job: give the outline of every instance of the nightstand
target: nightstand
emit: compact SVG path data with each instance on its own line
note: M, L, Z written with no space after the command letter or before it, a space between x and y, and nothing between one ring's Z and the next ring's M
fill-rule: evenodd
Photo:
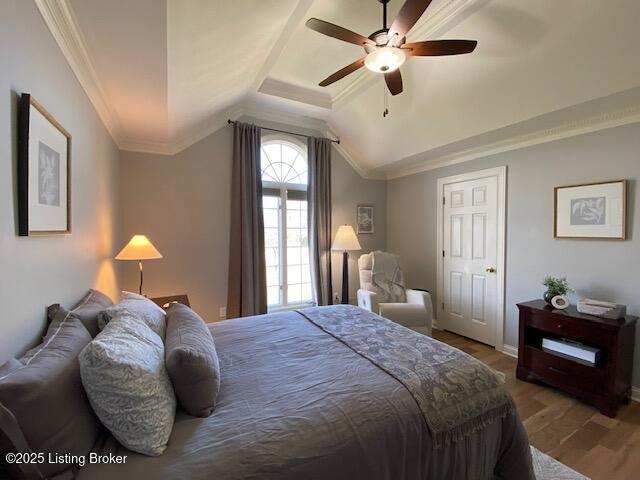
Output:
M166 309L172 303L180 303L190 307L188 296L185 294L179 294L181 295L176 295L160 297L150 298L151 302L152 301L162 308Z
M599 409L601 413L610 417L614 417L621 401L628 401L631 394L631 376L633 365L636 317L630 316L617 320L608 319L579 313L573 305L564 310L557 310L540 300L517 304L519 311L519 336L517 378L523 380L536 379L583 400ZM600 349L601 354L596 364L586 364L561 354L557 354L543 349L542 342L544 338L565 339Z

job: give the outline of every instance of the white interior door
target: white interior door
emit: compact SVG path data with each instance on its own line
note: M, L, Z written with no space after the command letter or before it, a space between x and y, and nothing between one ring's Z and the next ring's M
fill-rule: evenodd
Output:
M496 346L496 332L498 317L498 220L499 215L498 204L499 185L497 176L489 176L483 178L444 184L442 191L443 196L442 235L442 284L443 292L440 296L443 328L493 346Z

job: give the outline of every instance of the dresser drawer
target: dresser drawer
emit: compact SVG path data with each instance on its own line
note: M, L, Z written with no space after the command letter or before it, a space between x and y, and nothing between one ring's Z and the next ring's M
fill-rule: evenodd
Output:
M532 347L527 346L524 353L523 362L524 366L536 375L554 385L569 386L580 390L598 394L602 393L605 383L606 375L604 370L590 366L584 365L543 351Z
M543 331L555 334L562 337L589 342L594 342L600 345L607 345L610 335L609 331L578 321L569 319L566 317L558 315L548 315L531 312L527 316L526 324Z

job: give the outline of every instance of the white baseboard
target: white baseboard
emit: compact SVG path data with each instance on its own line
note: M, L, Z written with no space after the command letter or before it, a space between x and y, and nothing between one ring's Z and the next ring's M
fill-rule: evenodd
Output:
M631 399L637 402L640 402L640 387L631 386Z
M516 358L518 357L518 348L513 346L504 344L501 350L499 348L498 350L507 355Z

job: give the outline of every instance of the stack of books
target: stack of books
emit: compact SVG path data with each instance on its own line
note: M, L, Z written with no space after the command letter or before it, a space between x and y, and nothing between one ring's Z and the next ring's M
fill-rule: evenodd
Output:
M612 319L618 319L626 317L626 306L604 301L600 301L591 299L583 299L578 302L577 308L578 312Z

